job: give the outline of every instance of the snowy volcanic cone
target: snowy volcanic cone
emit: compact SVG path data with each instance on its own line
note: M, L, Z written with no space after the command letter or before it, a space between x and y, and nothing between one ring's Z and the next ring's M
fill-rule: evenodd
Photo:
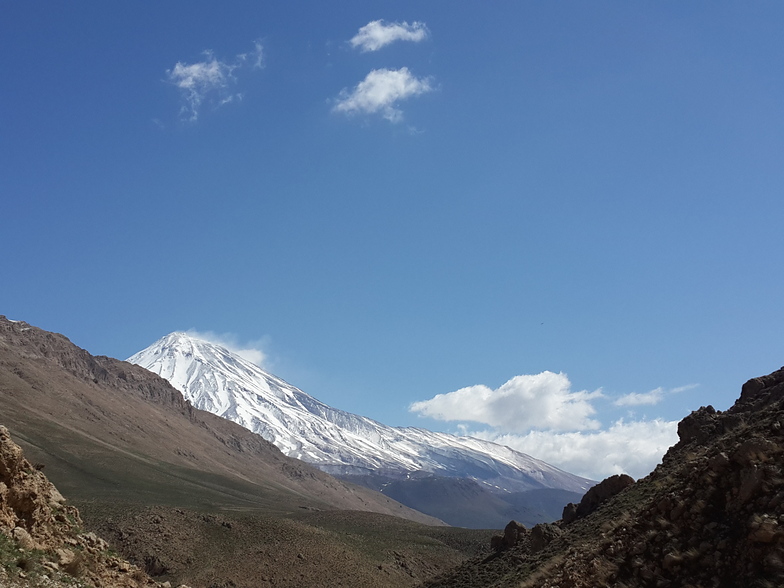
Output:
M412 427L389 427L370 419L330 407L281 379L222 347L181 332L175 331L127 360L158 374L166 379L197 407L238 423L273 443L284 453L312 464L327 472L338 475L361 475L374 473L403 478L423 472L440 476L473 479L492 492L515 492L544 488L557 488L582 493L594 483L589 480L573 475L527 455L488 441L439 433Z

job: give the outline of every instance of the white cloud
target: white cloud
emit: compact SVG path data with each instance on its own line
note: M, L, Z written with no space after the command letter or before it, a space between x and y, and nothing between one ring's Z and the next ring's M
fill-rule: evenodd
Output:
M259 41L254 41L254 52L237 55L233 61L229 62L221 61L214 56L213 52L208 50L202 53L206 58L202 61L190 64L179 62L170 70L166 71L168 81L175 85L181 90L184 102L180 112L183 117L192 122L197 120L202 106L205 101L212 101L218 107L242 99L242 94L232 94L228 90L232 84L236 83L235 71L249 63L254 69L263 67L263 47Z
M232 72L235 67L222 62L215 59L211 52L205 52L207 60L191 64L178 62L172 70L167 70L168 79L182 90L184 103L180 113L191 121L196 121L203 101L210 95L217 95L222 101L226 101L225 91L232 80Z
M397 70L381 69L373 70L350 92L346 89L342 90L333 111L349 114L363 113L370 114L378 113L391 122L395 123L402 121L402 112L394 106L399 101L428 92L433 89L428 78L417 78L411 74L408 68L404 67Z
M614 401L613 405L620 406L656 405L662 400L665 394L663 388L660 387L646 393L630 393L622 396Z
M382 20L375 20L360 28L358 32L350 41L351 47L358 48L363 52L374 51L396 41L405 41L420 42L428 37L429 32L424 23L414 21L410 26L407 22L397 23L386 23Z
M204 340L223 347L256 365L263 368L268 369L269 358L266 352L262 348L268 346L268 341L265 339L242 343L239 342L237 336L229 333L218 334L210 331L202 332L191 329L186 333L195 338Z
M603 396L600 390L589 392L585 391L571 392L571 382L565 374L546 371L536 375L521 375L513 378L495 390L483 385L471 386L446 394L440 394L428 400L412 403L410 410L426 416L446 421L470 421L482 423L507 432L524 432L533 429L547 429L561 431L596 429L601 425L591 417L596 412L590 401Z
M468 435L502 444L535 457L569 472L596 480L601 480L613 474L626 473L635 478L643 477L653 470L669 447L677 442L677 421L666 421L657 419L646 421L616 422L606 430L587 432L574 432L532 431L524 435L507 434L491 431L473 432Z

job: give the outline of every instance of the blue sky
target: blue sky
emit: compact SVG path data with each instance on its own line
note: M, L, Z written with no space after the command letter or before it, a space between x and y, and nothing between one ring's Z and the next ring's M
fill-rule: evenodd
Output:
M781 40L784 6L776 2L427 2L362 2L107 3L5 2L0 25L3 88L0 93L1 313L65 335L94 354L125 358L171 331L191 329L264 354L263 366L325 402L394 425L415 425L494 438L578 473L596 477L622 470L644 475L674 436L674 422L705 403L728 409L746 379L775 370L784 363L783 256L784 53Z

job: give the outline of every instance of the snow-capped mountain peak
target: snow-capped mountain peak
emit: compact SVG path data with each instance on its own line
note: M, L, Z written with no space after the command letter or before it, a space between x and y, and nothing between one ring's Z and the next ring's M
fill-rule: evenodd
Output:
M487 441L408 427L389 427L370 419L330 407L265 370L222 347L181 332L173 332L127 360L158 374L167 380L197 407L236 422L260 435L280 448L283 453L310 463L329 473L344 475L379 473L389 476L407 476L418 471L442 476L474 479L493 491L520 491L541 488L559 488L582 493L593 483L514 450Z

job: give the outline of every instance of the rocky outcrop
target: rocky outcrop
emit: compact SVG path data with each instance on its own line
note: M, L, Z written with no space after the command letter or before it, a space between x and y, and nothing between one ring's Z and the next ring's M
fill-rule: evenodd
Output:
M17 587L45 585L52 587L73 586L77 580L80 586L123 588L136 588L158 586L142 570L111 554L107 543L93 533L85 531L77 509L66 504L66 500L39 469L26 460L20 447L13 442L6 427L0 425L0 587Z
M490 542L491 550L498 551L513 547L520 541L527 536L528 532L527 528L522 524L513 520L506 525L502 535L497 535L492 537Z
M694 442L699 443L703 443L718 431L719 423L718 416L715 409L709 405L696 410L679 422L678 427L678 436L681 444L688 444Z
M47 479L44 474L34 467L26 460L20 447L13 442L7 429L0 425L0 532L12 537L26 549L48 549L60 544L63 526L82 524L75 508L66 505L63 497Z
M784 397L784 366L782 368L768 375L751 379L743 385L739 399L729 412L730 414L734 414L761 410L767 406L776 403L780 403Z

